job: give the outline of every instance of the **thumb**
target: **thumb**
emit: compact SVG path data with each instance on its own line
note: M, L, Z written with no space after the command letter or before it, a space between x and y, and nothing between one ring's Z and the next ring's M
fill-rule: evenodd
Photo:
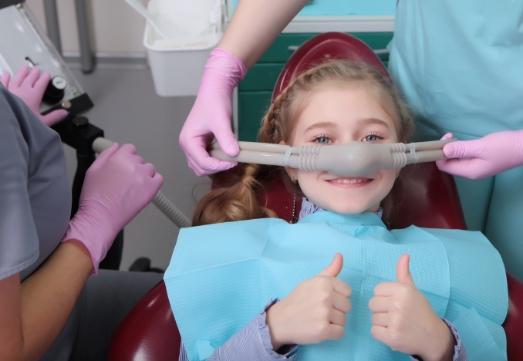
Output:
M445 145L443 149L444 154L448 158L469 158L477 156L478 150L477 142L474 140L467 141L459 141L451 142Z
M333 277L337 277L340 272L341 272L343 265L343 258L341 254L340 253L336 253L332 262L325 269L321 271L318 275L325 276Z
M415 284L413 279L410 273L409 267L410 255L406 254L403 254L398 261L396 270L397 278L397 282L405 284L409 284L415 287Z

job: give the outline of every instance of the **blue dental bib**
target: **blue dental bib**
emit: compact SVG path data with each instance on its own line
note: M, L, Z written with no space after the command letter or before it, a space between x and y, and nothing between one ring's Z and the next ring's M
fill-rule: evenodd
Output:
M298 348L298 360L408 360L409 356L392 350L370 336L371 318L368 302L373 296L373 287L382 282L396 281L395 265L402 254L407 253L411 255L410 270L417 287L423 292L438 315L452 322L457 328L471 360L505 360L506 339L501 325L507 313L508 295L505 271L499 254L481 233L455 230L421 229L413 226L403 230L388 231L379 217L372 213L353 215L341 215L330 212L319 212L305 218L297 224L291 224L279 219L262 219L226 223L182 229L170 265L164 277L168 295L190 361L205 360L209 355L260 313L269 300L277 298L282 299L301 281L314 276L328 265L336 252L343 254L344 266L338 277L350 285L354 293L350 298L352 304L343 338L314 345L303 345Z

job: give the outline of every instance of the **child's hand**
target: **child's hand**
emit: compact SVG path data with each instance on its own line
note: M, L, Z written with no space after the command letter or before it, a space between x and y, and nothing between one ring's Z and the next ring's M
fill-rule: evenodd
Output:
M51 78L50 72L45 72L40 75L40 71L38 67L34 67L31 71L28 66L22 66L11 81L10 77L10 73L6 71L2 74L0 81L9 91L23 100L26 104L39 118L42 122L48 126L51 126L66 118L68 114L67 110L61 109L55 110L45 115L41 115L39 109L43 96Z
M393 350L422 357L424 361L452 359L454 342L454 338L449 328L437 315L422 292L418 290L411 276L409 269L409 262L410 258L408 254L404 254L400 258L397 265L397 282L387 282L377 285L374 290L374 296L369 302L369 307L373 314L371 319L372 323L371 333L374 338L386 344Z
M346 313L350 312L351 306L349 299L352 290L344 281L336 278L342 269L343 261L341 254L336 254L332 263L315 277L305 280L298 284L294 290L280 302L276 303L267 310L267 323L269 327L273 349L277 351L282 345L291 344L308 344L319 343L326 340L340 339L344 333L343 327L347 320Z

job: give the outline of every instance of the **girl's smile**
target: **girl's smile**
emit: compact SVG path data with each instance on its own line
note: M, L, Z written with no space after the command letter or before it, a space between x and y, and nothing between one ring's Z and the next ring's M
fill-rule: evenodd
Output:
M369 178L365 178L357 177L359 178L345 177L337 177L339 178L328 179L324 179L329 183L334 186L352 188L360 187L368 185L369 183L373 181L373 179Z

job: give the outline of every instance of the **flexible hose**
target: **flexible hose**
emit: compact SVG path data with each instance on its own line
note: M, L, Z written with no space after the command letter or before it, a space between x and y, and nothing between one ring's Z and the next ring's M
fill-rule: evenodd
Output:
M189 218L180 210L159 190L151 202L165 215L176 225L180 228L187 227L191 227L191 222ZM107 139L101 137L96 139L93 143L93 150L98 153L100 153L111 146L113 142Z

